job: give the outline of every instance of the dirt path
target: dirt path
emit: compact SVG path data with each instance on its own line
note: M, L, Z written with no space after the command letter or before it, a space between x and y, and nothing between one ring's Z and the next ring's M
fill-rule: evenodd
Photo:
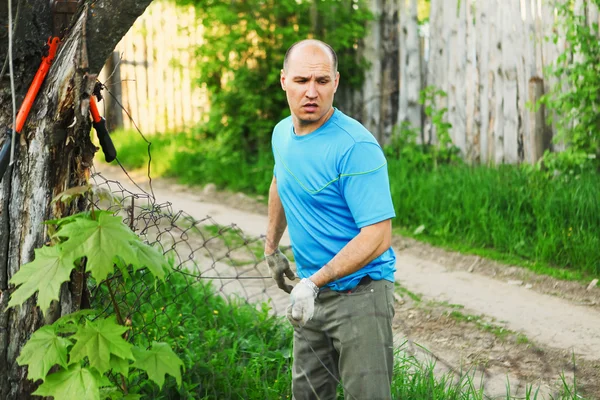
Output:
M523 396L528 385L538 388L545 399L558 393L561 373L569 383L574 376L587 398L600 399L600 288L587 289L585 285L535 275L525 270L472 256L445 251L410 239L395 237L393 245L398 257L396 279L400 286L395 321L398 344L408 340L406 350L422 358L437 358L439 371L470 369L477 383L482 373L485 377L485 393L491 397L506 398L508 378L511 396ZM192 189L165 179L153 180L153 189L158 202L171 201L173 210L183 210L199 220L208 216L222 225L236 224L246 235L258 237L264 234L266 225L266 205L242 194L219 192L210 187ZM116 180L136 191L119 169L100 164L102 176ZM146 189L148 180L141 174L134 174L135 181ZM287 301L287 296L275 295L277 303ZM280 304L275 308L284 309L286 305ZM289 239L284 237L283 244L289 243Z

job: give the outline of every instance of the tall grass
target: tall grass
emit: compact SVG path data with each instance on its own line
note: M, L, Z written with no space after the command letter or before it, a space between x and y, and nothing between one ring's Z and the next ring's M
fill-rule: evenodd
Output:
M397 214L396 223L411 229L422 227L427 235L474 248L490 249L531 260L539 260L591 274L600 274L600 175L582 175L577 178L561 178L551 179L540 173L513 166L502 166L495 168L448 165L432 170L413 168L399 160L390 160L389 167L392 194Z
M254 155L224 150L219 138L213 139L204 139L200 133L175 133L173 134L157 134L150 136L151 168L153 176L176 177L181 183L195 185L200 184L213 183L222 188L254 194L267 194L272 177L273 159L271 152L264 152ZM129 168L142 168L147 166L149 160L148 151L148 145L136 131L119 131L112 135L121 162Z
M200 399L207 400L246 399L277 400L291 398L292 328L285 318L270 315L267 303L257 307L231 297L227 299L216 291L209 281L197 281L180 273L171 273L165 283L159 283L157 292L148 297L142 296L139 311L132 316L132 341L140 347L148 346L153 340L168 341L184 363L183 384L179 388L172 377L168 377L161 390L143 375L129 376L128 385L131 393L137 393L151 399ZM485 400L483 378L475 379L475 373L466 372L459 378L452 374L434 374L435 362L421 362L405 352L404 345L400 345L396 350L392 387L392 399L397 400L409 399L446 400ZM125 296L137 303L153 280L142 278L145 284L140 285L137 279L132 281ZM577 391L563 379L563 394L560 399L577 399ZM531 391L524 399L536 399ZM513 399L508 388L506 399ZM344 398L340 389L339 400Z

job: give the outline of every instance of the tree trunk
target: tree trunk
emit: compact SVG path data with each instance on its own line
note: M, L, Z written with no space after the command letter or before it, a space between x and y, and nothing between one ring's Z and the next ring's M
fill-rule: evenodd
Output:
M26 379L27 371L15 363L21 348L35 330L44 323L32 300L17 308L5 310L12 287L7 283L23 264L32 260L34 249L41 246L46 240L44 220L71 214L86 206L81 201L67 208L50 204L53 196L69 188L86 182L96 149L90 139L90 121L88 116L89 96L98 72L117 43L152 0L98 0L92 8L83 8L61 46L22 131L15 143L15 162L5 174L0 185L0 372L0 398L4 400L29 399L37 384ZM18 7L17 26L13 42L14 74L18 108L40 63L44 44L52 31L49 4L47 0L13 1ZM2 78L0 93L0 126L3 132L12 122L12 106L8 71ZM65 284L60 303L55 304L53 316L63 315L78 309L81 296L80 290ZM8 27L8 10L4 1L0 9L0 24ZM8 52L7 38L2 36L0 48L0 61L4 60ZM73 281L82 284L81 280L73 276Z

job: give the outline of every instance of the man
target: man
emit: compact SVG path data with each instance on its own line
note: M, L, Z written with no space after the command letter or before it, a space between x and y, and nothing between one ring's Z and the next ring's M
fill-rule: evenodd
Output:
M337 70L337 57L331 46L316 40L306 40L294 44L286 54L280 80L292 114L274 128L272 144L275 161L274 177L270 188L268 210L269 218L265 248L265 254L272 276L283 290L290 293L291 304L288 310L288 318L294 326L293 396L296 400L313 399L336 399L336 388L340 380L347 399L391 399L390 389L393 366L393 344L391 322L394 314L393 291L395 256L391 247L391 219L395 216L390 193L386 159L374 136L358 122L331 106L341 77ZM288 227L300 282L293 288L284 281L284 275L291 279L295 278L287 259L278 249L279 241Z

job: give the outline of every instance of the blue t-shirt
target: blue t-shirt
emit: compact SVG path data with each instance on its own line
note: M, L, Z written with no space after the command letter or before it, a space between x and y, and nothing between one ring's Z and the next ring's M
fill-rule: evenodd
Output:
M333 114L321 127L309 134L301 136L295 134L291 117L284 119L275 127L272 138L272 144L275 161L274 173L277 180L278 193L284 208L298 275L302 278L309 277L327 263L351 240L359 233L361 228L392 218L395 214L391 198L386 160L381 148L371 133L357 121L335 109ZM383 279L394 282L395 254L391 248L360 270L327 285L334 290L349 290L356 286L362 277L369 275L374 281Z

